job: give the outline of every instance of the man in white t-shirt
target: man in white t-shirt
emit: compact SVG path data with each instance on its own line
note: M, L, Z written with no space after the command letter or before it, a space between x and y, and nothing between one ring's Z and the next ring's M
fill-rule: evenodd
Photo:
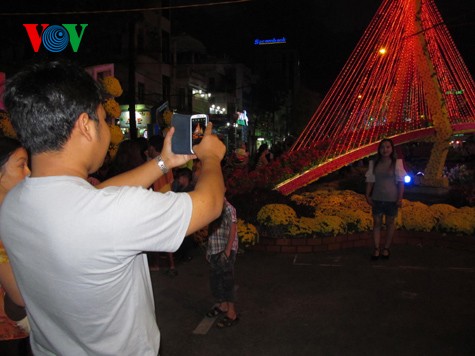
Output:
M146 256L142 251L175 251L185 237L220 216L224 197L224 185L220 164L225 152L224 144L212 133L210 124L201 143L193 148L196 155L174 155L171 150L172 128L168 134L161 155L139 167L94 187L87 182L87 177L101 166L109 146L110 135L102 102L102 89L83 69L70 63L51 62L32 66L17 74L7 83L4 101L23 144L31 153L32 174L8 194L0 211L0 236L8 252L19 287L26 305L31 326L31 342L34 355L157 355L160 343L160 334L156 323L152 289ZM202 171L194 191L187 193L159 193L145 189L169 170L197 157L202 163Z

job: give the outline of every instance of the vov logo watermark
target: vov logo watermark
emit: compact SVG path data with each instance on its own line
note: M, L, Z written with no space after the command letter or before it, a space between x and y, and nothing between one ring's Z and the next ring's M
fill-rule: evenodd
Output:
M34 52L38 52L42 43L45 49L51 52L62 52L70 43L73 52L77 52L83 37L86 28L89 24L64 24L60 25L38 24L22 24L26 29L29 38ZM76 27L80 25L80 33L77 32ZM38 32L38 26L41 25L41 32Z

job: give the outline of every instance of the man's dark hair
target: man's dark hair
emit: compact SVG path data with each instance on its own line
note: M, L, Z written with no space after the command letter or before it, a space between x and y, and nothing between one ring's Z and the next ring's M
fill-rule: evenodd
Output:
M70 62L62 61L55 61L38 64L34 64L19 72L7 81L4 102L9 113L12 124L17 133L22 144L33 154L60 150L69 139L75 123L81 113L87 113L93 120L98 121L96 114L97 107L102 102L102 90L100 85L81 67Z

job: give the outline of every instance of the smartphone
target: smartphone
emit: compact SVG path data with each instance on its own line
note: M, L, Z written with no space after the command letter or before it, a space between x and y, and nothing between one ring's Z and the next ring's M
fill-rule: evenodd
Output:
M172 151L176 154L195 154L192 147L200 142L204 134L204 131L208 123L208 116L204 114L188 115L174 113L172 117L172 126L175 128L175 132L172 138Z
M204 114L199 114L195 115L191 115L191 124L192 142L192 146L199 144L203 138L204 132L208 123L208 116Z

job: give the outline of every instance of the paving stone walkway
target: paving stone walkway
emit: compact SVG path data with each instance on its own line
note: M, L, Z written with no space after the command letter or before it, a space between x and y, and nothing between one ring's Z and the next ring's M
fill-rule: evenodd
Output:
M179 275L173 278L159 272L152 272L159 327L162 334L161 356L266 355L272 356L305 355L475 355L475 257L474 251L433 246L398 245L393 247L391 258L387 261L371 262L369 258L370 248L364 247L306 254L272 254L252 250L238 256L236 266L237 293L239 298L238 306L241 316L240 324L224 330L217 329L212 321L203 316L213 303L208 286L208 267L201 250L196 248L193 261L178 264Z

